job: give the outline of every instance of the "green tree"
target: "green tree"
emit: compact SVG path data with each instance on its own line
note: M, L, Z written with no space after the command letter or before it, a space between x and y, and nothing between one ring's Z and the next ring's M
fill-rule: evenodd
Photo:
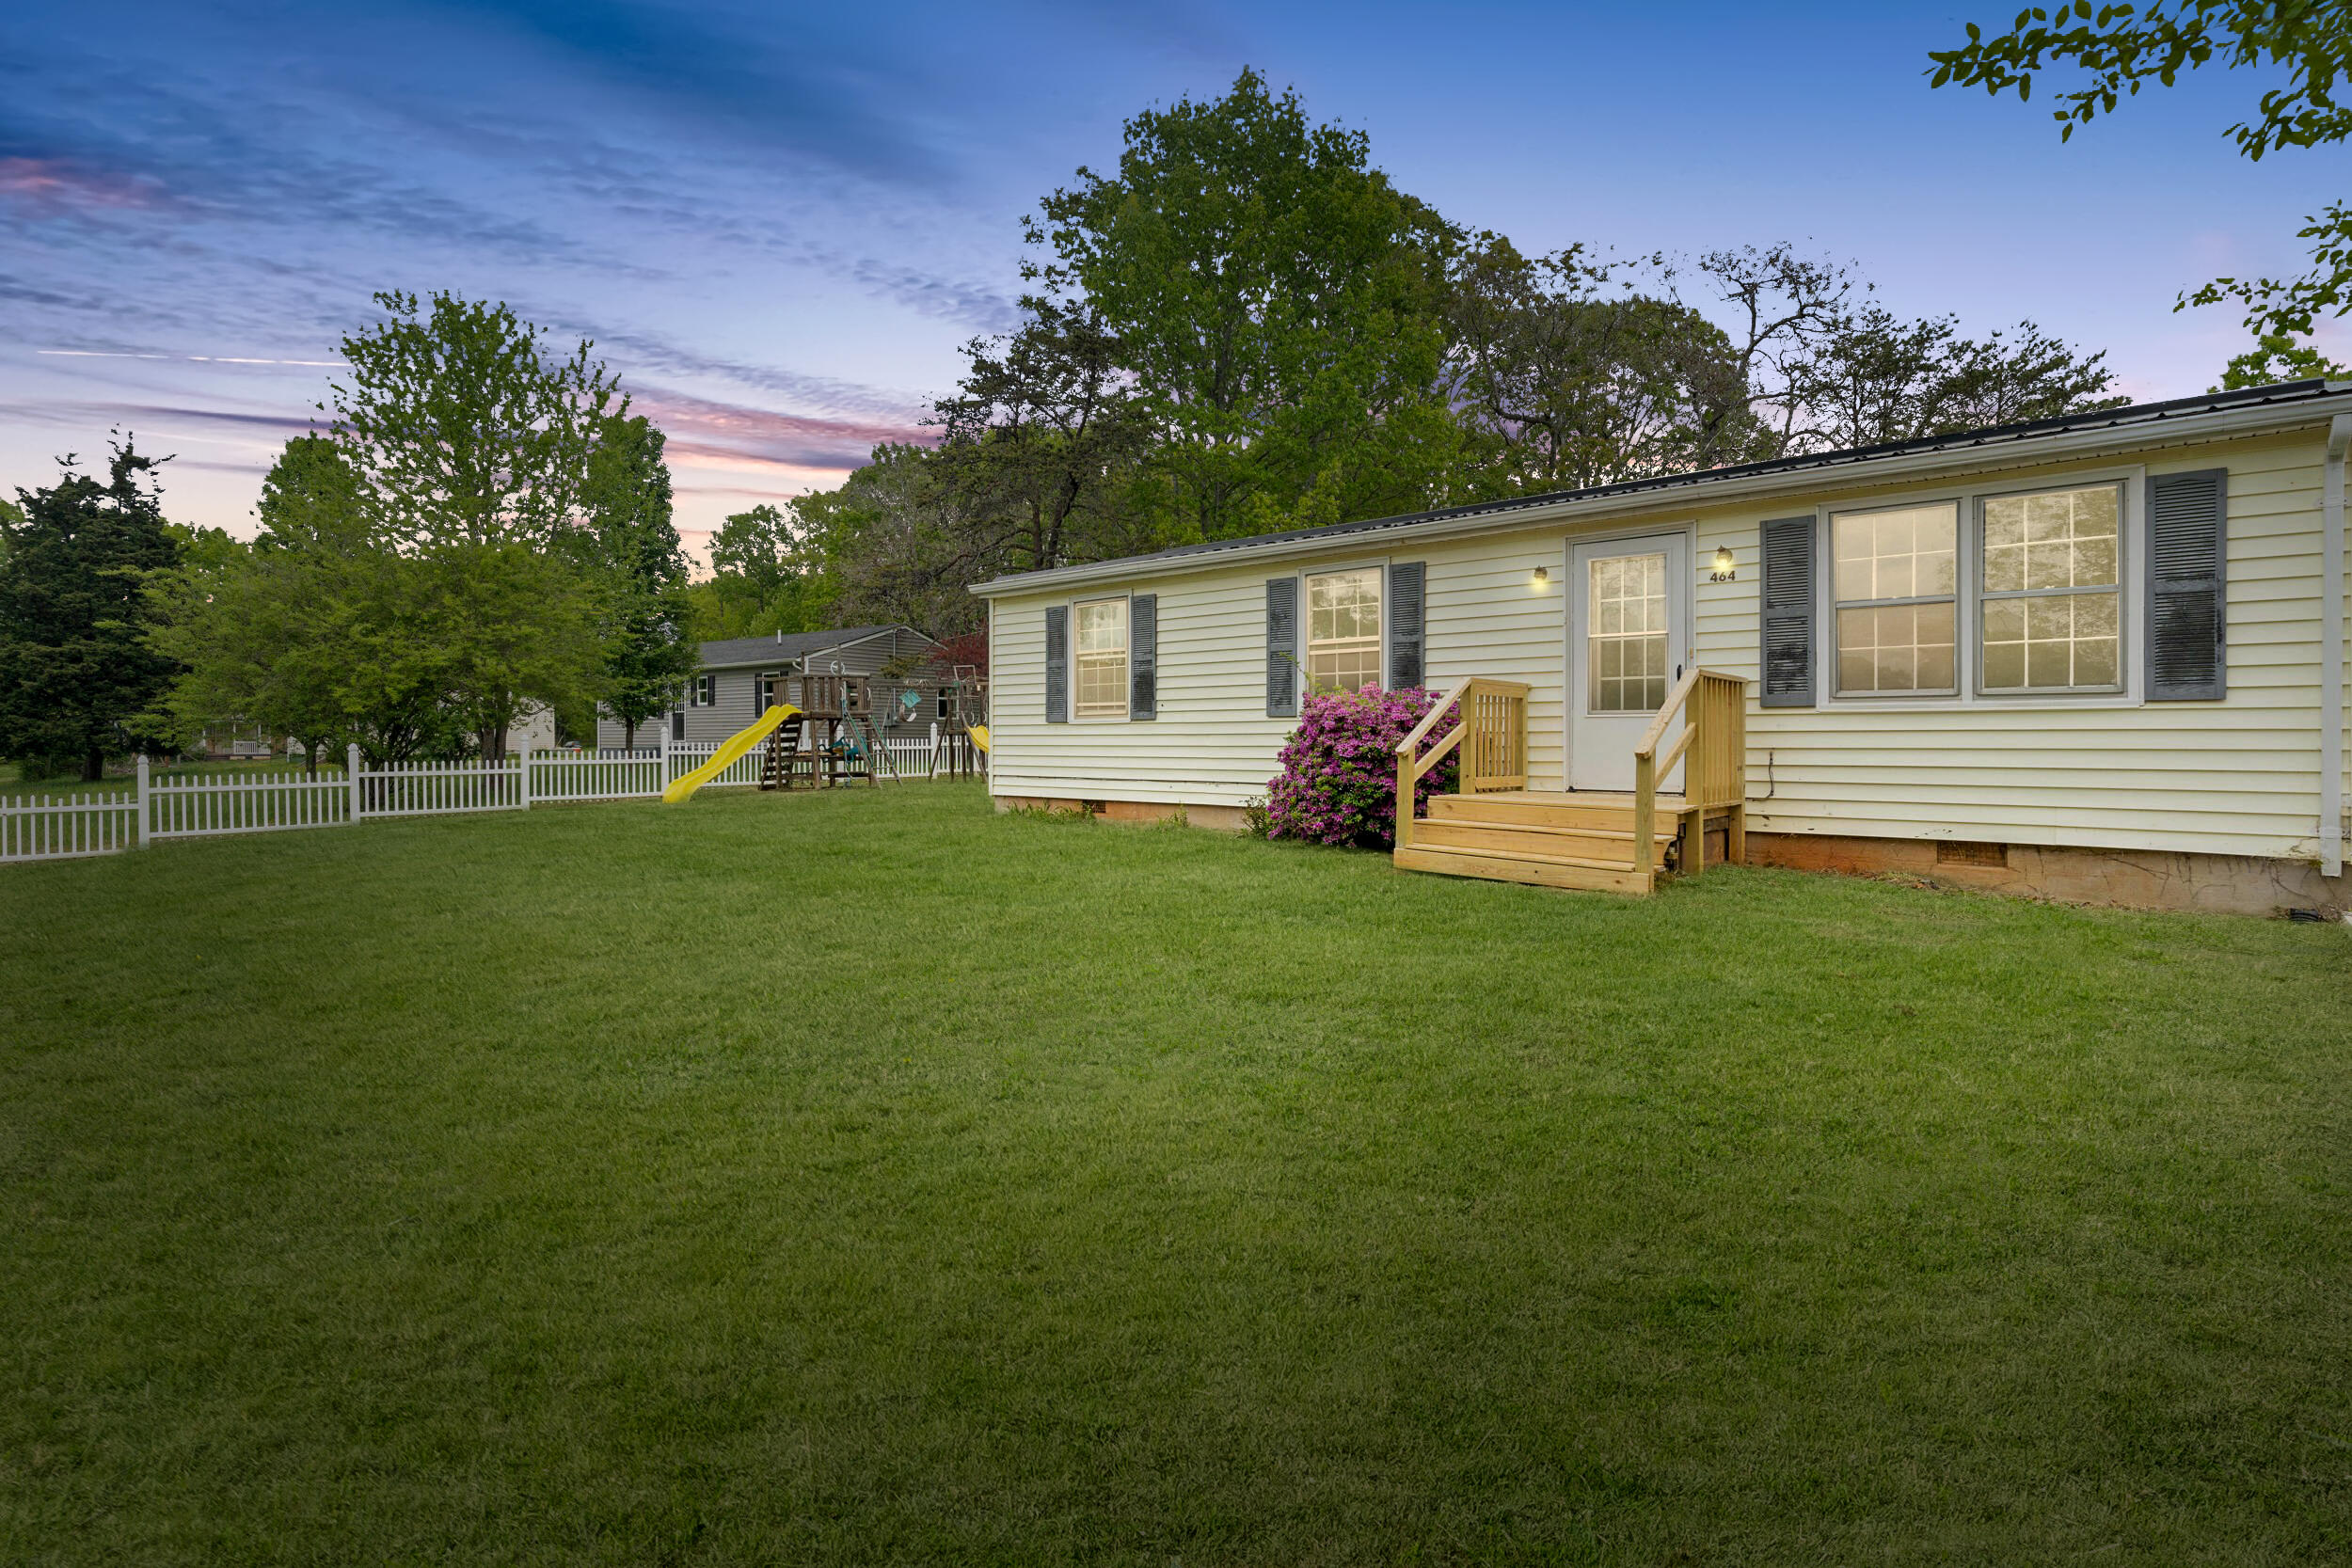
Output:
M643 416L609 418L589 455L584 491L585 523L579 536L604 592L606 624L601 705L625 726L627 745L633 747L637 726L674 705L682 682L698 667L698 651L688 636L691 611L686 597L687 564L673 519L673 489L663 454L666 437Z
M985 620L980 606L965 590L977 576L969 544L975 533L964 500L940 482L930 449L888 442L874 449L869 463L852 472L838 489L798 497L792 504L794 527L808 552L822 560L835 595L828 608L829 625L904 622L941 637L976 628Z
M187 550L181 567L159 578L150 592L156 620L150 643L183 666L167 704L184 733L238 719L305 741L314 767L320 748L335 752L356 741L372 759L395 761L450 751L458 738L456 720L446 705L449 683L424 607L427 569L422 558L388 550L372 535L356 477L334 439L310 434L291 439L264 480L257 513L262 529L249 547L221 534Z
M1963 47L1931 52L1932 86L1979 86L1994 96L2013 87L2021 103L2029 101L2037 75L2069 64L2082 74L2078 85L2058 94L2053 112L2064 140L2152 82L2169 87L2184 74L2218 61L2223 67L2284 70L2287 83L2261 93L2254 114L2228 128L2243 155L2256 162L2275 149L2331 146L2352 133L2352 107L2336 102L2341 82L2352 58L2352 5L2342 0L2164 0L2144 6L2074 3L2021 10L2008 32L1989 37L1971 23ZM2320 315L2352 312L2352 210L2338 201L2306 221L2297 237L2312 243L2310 269L2299 278L2220 277L2180 298L2175 309L2235 299L2244 307L2248 328L2258 337L2309 335Z
M564 357L548 352L541 329L518 320L510 308L435 293L425 309L412 293L384 293L375 296L387 318L342 341L350 378L332 387L333 435L355 477L361 508L375 545L425 564L407 578L406 611L431 618L414 630L441 664L450 711L458 713L485 758L502 755L510 724L532 708L584 714L603 692L606 669L600 586L576 541L599 438L628 406L586 341Z
M803 537L794 513L764 502L726 517L712 535L709 547L713 575L688 589L694 636L713 640L818 629L823 625L835 590L823 562Z
M1487 235L1463 255L1449 298L1453 344L1446 386L1459 419L1471 436L1477 492L1494 497L1599 484L1700 466L1726 408L1744 408L1749 391L1726 334L1690 307L1620 286L1611 268L1588 261L1581 245L1545 256L1524 257L1503 237Z
M1138 468L1149 449L1151 431L1129 384L1119 342L1089 309L1036 296L1025 299L1025 321L1001 341L976 341L965 347L968 367L956 395L936 403L934 421L943 434L930 463L936 483L956 497L965 526L961 565L972 578L1039 569L1130 553L1154 543L1135 503Z
M18 496L23 520L0 521L7 546L0 554L0 755L40 764L78 763L86 780L102 778L105 758L133 745L135 727L158 703L175 672L171 659L147 645L149 580L175 564L183 546L162 515L155 460L140 455L128 438L113 450L106 482L76 471L70 454L57 484Z
M2253 348L2230 359L2217 385L2208 389L2214 391L2240 389L2298 380L2352 378L2352 370L2330 359L2313 345L2296 342L2291 336L2280 333L2260 335Z
M1963 336L1954 316L1905 320L1871 305L1838 316L1804 358L1790 367L1788 394L1794 413L1789 451L1845 450L2042 419L2128 402L2106 392L2115 378L2099 353L2085 356L2025 321L2010 335L1997 330L1979 340Z
M437 293L422 306L415 294L389 291L373 296L386 318L342 341L350 379L332 385L327 411L373 528L402 547L515 540L551 546L579 515L591 455L609 419L628 414L628 400L584 339L568 356L550 353L542 329L519 320L510 307Z
M1245 71L1223 98L1144 112L1126 123L1124 150L1115 175L1079 168L1073 184L1045 197L1027 235L1054 257L1029 272L1052 294L1084 304L1119 346L1143 416L1156 428L1150 495L1175 538L1216 538L1273 526L1411 510L1445 498L1454 476L1458 434L1437 389L1445 348L1443 308L1447 259L1459 241L1453 228L1371 166L1363 133L1311 123L1293 91L1274 95L1257 71Z

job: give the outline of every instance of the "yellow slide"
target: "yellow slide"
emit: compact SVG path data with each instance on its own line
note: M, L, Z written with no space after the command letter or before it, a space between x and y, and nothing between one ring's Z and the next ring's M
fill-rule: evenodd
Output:
M968 732L977 747L984 754L990 752L990 736L988 727L984 724L973 724L968 727Z
M708 762L667 784L661 797L665 803L680 803L760 743L787 719L802 711L790 705L780 705L767 711L752 725L739 732L720 747Z

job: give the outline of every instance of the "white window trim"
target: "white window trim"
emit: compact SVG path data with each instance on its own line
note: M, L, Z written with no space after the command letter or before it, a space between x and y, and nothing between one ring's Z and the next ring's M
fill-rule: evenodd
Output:
M2137 707L2145 705L2145 465L2103 467L2026 483L2014 480L1819 503L1815 509L1815 706L1818 710L1944 712L1988 708L2055 711ZM2103 483L2121 485L2119 594L2124 679L2122 690L2073 693L1983 692L1980 688L1982 607L1979 506L1987 499L2086 487ZM1840 694L1836 694L1836 609L1831 514L1931 505L1948 500L1959 506L1959 535L1956 541L1956 692Z
M1307 585L1308 578L1359 571L1378 571L1380 578L1381 631L1378 638L1378 672L1375 687L1382 691L1390 689L1391 612L1393 598L1390 574L1392 556L1373 558L1300 567L1295 574L1297 626L1295 651L1299 700L1314 693L1309 671L1311 613ZM1428 669L1426 588L1424 584L1422 664L1425 686Z
M1134 670L1132 592L1089 595L1069 600L1068 703L1069 722L1076 723L1122 723L1132 721ZM1085 714L1080 711L1080 653L1078 647L1078 608L1114 602L1123 605L1125 639L1123 653L1126 673L1121 687L1121 707L1117 714Z

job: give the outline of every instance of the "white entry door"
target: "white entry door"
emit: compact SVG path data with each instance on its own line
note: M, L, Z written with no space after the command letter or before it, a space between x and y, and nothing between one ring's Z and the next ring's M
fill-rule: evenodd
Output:
M1570 640L1566 709L1569 717L1567 782L1572 789L1628 791L1633 786L1633 750L1688 661L1688 540L1679 533L1578 544L1572 548L1569 585Z

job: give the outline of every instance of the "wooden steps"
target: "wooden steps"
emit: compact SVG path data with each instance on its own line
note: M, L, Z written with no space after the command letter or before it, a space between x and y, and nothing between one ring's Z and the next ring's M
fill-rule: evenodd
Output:
M1485 879L1509 881L1561 888L1646 894L1653 890L1654 877L1631 870L1625 862L1611 863L1578 858L1522 853L1494 854L1450 848L1426 848L1416 846L1393 851L1394 864L1403 869Z
M1637 867L1632 850L1634 804L1629 794L1512 792L1440 796L1429 800L1429 816L1412 823L1408 843L1394 853L1394 863L1403 869L1545 886L1641 895L1651 892L1679 838L1687 809L1681 797L1659 796L1646 864Z

